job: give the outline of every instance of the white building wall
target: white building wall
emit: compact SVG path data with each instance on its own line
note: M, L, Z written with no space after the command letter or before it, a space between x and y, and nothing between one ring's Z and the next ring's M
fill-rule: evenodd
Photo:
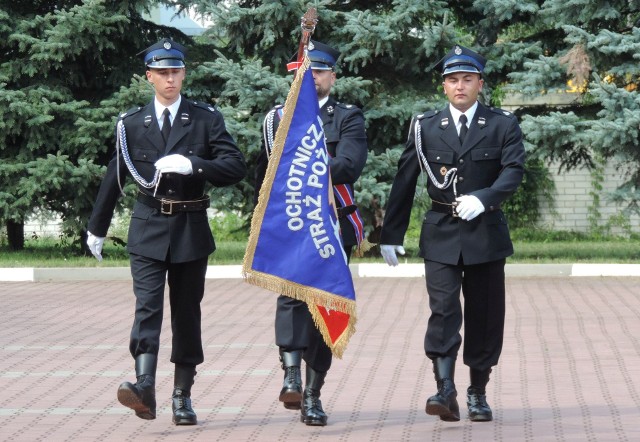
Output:
M540 209L541 218L537 226L554 230L589 232L591 225L589 208L594 205L594 197L590 192L597 192L595 185L600 184L602 189L599 193L599 205L596 211L600 214L598 226L606 226L608 222L612 224L611 233L618 234L626 233L623 228L613 222L622 214L625 206L613 203L608 195L624 182L622 175L615 163L608 163L604 169L602 182L595 183L591 173L587 168L574 169L570 171L560 171L559 165L555 164L549 165L551 177L555 184L556 190L552 204L543 200ZM640 218L637 214L627 217L632 232L640 232Z

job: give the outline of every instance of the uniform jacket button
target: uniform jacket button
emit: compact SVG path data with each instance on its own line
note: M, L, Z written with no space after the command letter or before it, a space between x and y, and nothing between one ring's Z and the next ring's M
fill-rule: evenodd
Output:
M460 176L458 177L458 181L462 182L463 180L464 182L464 177Z

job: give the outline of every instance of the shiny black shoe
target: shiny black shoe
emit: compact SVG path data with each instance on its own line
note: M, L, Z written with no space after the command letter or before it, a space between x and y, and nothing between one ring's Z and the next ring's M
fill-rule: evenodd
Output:
M280 392L279 399L284 404L284 408L288 409L297 410L301 410L302 392L302 384L300 366L284 367L285 372L283 386Z
M493 420L492 411L486 400L486 395L483 391L473 387L469 387L467 390L467 404L469 412L469 419L474 422L485 422Z
M134 410L136 415L141 419L152 420L156 418L155 380L153 376L149 375L141 375L137 377L137 382L134 384L127 382L122 383L119 388L117 394L118 401L123 405Z
M303 395L301 413L301 421L307 425L312 426L326 426L328 418L322 407L320 399L320 391L325 382L326 372L318 372L308 365L306 367L306 383Z
M173 416L172 420L175 425L197 425L197 416L192 407L190 396L185 392L179 388L175 388L172 397L172 408Z
M454 384L451 379L446 378L437 381L438 387L438 392L427 400L425 410L428 415L435 415L439 416L441 420L448 422L456 422L460 420L459 406L457 400L457 392Z
M296 410L301 410L302 392L301 366L302 358L302 351L298 350L287 351L280 348L280 359L284 373L283 385L279 395L279 401L283 403L285 409Z
M306 388L303 395L301 414L301 421L307 425L312 426L326 426L328 418L322 407L321 402L319 398L320 394L319 390L310 389Z

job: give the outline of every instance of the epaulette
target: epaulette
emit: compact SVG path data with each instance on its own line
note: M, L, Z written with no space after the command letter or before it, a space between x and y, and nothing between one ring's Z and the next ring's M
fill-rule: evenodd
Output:
M515 115L512 113L508 111L498 108L493 107L489 107L489 110L494 113L504 116L510 117L511 118L515 118Z
M348 110L356 108L356 106L355 105L338 102L336 102L336 104L337 106Z
M120 114L119 114L118 118L119 120L123 120L128 117L138 112L143 108L141 107L134 107L130 109Z
M430 118L438 114L439 112L439 110L433 110L429 111L416 115L415 119L421 120L426 118Z
M195 101L191 101L192 104L197 107L208 111L214 113L216 112L216 109L211 105L207 103Z

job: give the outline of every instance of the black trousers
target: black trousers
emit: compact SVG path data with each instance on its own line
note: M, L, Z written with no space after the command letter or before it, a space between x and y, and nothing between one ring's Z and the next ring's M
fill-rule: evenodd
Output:
M486 370L497 364L502 350L504 330L505 304L505 259L476 265L465 265L461 262L457 265L451 265L425 260L426 282L431 313L428 322L424 343L425 354L431 359L442 357L457 357L462 341L460 331L464 320L464 336L463 363L473 369ZM464 299L464 313L461 305L460 294L461 288Z
M283 351L303 350L303 359L307 365L319 372L328 372L332 362L332 353L329 347L324 341L322 335L316 327L308 307L305 302L286 296L280 295L277 300L277 306L275 320L275 331L276 345ZM349 263L353 246L343 246Z
M196 365L202 363L204 358L201 335L201 311L200 304L203 298L205 277L208 261L207 257L184 263L172 263L168 260L160 261L131 253L130 260L134 292L136 299L135 317L130 339L130 352L134 358L145 353L158 354L163 315L165 283L169 284L169 301L171 312L172 341L171 362L182 364Z

